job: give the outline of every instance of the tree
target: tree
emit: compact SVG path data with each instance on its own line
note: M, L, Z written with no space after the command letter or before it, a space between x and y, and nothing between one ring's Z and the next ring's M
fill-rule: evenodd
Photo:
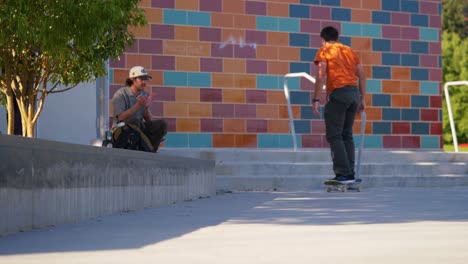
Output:
M66 91L74 87L81 82L90 81L97 77L106 75L105 62L110 58L116 58L122 54L127 46L132 45L134 38L130 28L146 25L144 10L138 7L139 0L0 0L0 67L2 71L0 75L0 92L6 101L8 116L8 134L12 134L14 125L13 99L17 101L20 110L23 130L23 136L33 137L36 123L43 108L45 99L49 94Z

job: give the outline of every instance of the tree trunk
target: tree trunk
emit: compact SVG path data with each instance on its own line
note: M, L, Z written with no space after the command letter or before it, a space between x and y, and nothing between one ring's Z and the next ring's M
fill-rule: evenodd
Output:
M6 95L7 103L7 124L8 122L7 129L7 134L9 135L13 135L14 133L15 114L14 109L14 99L12 95L11 94L7 95L9 94Z

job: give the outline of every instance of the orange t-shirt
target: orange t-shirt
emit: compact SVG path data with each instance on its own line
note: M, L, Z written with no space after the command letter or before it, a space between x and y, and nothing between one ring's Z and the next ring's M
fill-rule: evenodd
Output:
M356 74L357 70L357 66L360 62L357 56L351 48L338 42L328 43L319 49L313 62L317 64L320 62L327 62L327 81L326 85L327 91L327 95L331 93L335 89L350 85L357 85L358 78Z

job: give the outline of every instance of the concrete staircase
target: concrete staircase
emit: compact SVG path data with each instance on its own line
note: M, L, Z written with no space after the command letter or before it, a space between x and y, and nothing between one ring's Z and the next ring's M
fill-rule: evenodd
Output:
M162 149L161 152L168 155L191 157L216 161L215 174L217 190L301 190L319 188L323 188L323 180L333 177L331 158L328 150L323 149L317 150L301 150L297 151L278 149L271 150L245 149ZM468 186L468 153L448 153L441 151L402 150L364 150L362 155L361 174L363 188L378 187L437 187Z

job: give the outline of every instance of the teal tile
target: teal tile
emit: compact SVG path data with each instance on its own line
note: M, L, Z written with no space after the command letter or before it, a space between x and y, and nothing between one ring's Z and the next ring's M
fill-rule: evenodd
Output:
M440 137L438 136L421 136L421 148L426 149L439 149L441 148L440 143Z
M190 149L191 148L212 148L212 135L210 134L196 133L198 134L188 134L188 139Z
M257 16L256 19L256 25L257 30L264 30L277 31L278 29L278 19L274 17L262 16Z
M289 148L293 149L294 148L293 143L293 139L291 134L286 134L288 135L278 135L279 139L279 148ZM302 138L300 135L296 135L296 139L297 149L302 148Z
M377 38L381 38L382 36L382 29L381 25L369 24L363 24L362 27L362 36L367 37Z
M171 148L188 148L189 146L188 134L184 133L169 133L165 136L166 138L165 146Z
M282 82L280 86L280 78L281 80L283 79L278 76L274 75L257 75L256 83L256 87L259 89L264 89L277 90L282 89Z
M382 85L381 80L376 80L368 79L366 82L366 88L367 92L372 93L381 93L382 91Z
M183 24L183 25L187 24L187 13L188 12L184 11L169 9L164 9L163 12L163 20L164 24Z
M188 86L193 87L205 87L210 88L211 86L211 74L209 73L198 73L190 72L187 74Z
M342 35L349 36L361 36L362 34L362 28L361 24L343 22L342 25Z
M187 24L190 25L197 26L201 26L210 27L211 25L211 14L207 12L193 12L189 11L187 15Z
M383 148L383 140L382 136L369 135L365 135L364 140L364 148ZM359 135L354 135L354 140L357 142L359 142ZM356 143L355 144L358 146Z
M437 82L423 81L421 82L420 83L420 94L427 95L439 95L439 83Z
M164 85L171 86L187 86L188 83L187 79L188 81L187 73L185 72L164 72Z
M420 28L419 30L420 36L420 40L425 41L439 41L439 30L430 28Z
M266 134L259 134L258 137L258 148L278 148L279 146L279 137L278 135Z
M299 91L301 87L301 78L303 77L298 77L294 78L287 78L287 84L289 91Z
M108 83L113 83L114 77L114 71L113 69L109 69L108 76Z
M300 20L295 18L279 18L278 20L279 26L278 24L278 29L279 31L288 32L300 32Z

